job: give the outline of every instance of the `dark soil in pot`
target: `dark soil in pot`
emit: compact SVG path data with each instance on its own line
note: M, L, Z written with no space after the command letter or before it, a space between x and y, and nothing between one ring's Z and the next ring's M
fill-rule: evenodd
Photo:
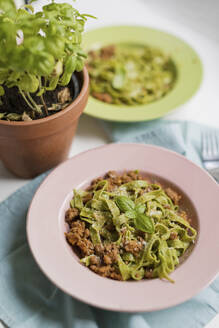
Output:
M73 101L76 99L80 92L82 86L81 81L74 73L70 82L66 87L58 86L55 90L44 92L43 96L46 106L48 109L48 116L52 115L65 108ZM5 94L2 98L2 104L0 104L0 113L14 113L19 115L14 115L14 119L11 120L19 121L35 120L43 117L37 113L32 111L22 96L19 92L17 87L8 88L4 86ZM30 94L35 102L43 107L41 98L35 94ZM2 120L7 120L9 119L3 117ZM24 111L25 113L23 117Z

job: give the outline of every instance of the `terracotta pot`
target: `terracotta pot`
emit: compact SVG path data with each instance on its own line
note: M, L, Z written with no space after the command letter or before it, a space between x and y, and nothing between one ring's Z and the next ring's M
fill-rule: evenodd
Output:
M0 120L0 157L6 167L13 173L19 177L26 178L32 178L49 169L54 167L67 158L71 144L77 128L78 120L84 109L88 100L89 88L89 79L87 71L85 67L82 72L76 74L81 84L81 91L75 100L67 107L58 113L45 118L27 122L12 122Z

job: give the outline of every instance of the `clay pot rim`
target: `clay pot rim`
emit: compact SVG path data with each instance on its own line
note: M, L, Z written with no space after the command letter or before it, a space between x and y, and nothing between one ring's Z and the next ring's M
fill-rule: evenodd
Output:
M25 121L27 122L21 121L8 121L0 120L0 125L9 126L26 126L37 125L58 119L61 116L74 109L81 101L85 95L87 90L89 86L89 75L87 70L85 66L81 72L83 73L83 84L80 92L76 99L72 102L64 109L57 113L50 116L31 121Z

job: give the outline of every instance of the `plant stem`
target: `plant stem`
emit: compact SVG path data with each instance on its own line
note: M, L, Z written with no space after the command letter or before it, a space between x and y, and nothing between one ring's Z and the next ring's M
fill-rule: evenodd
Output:
M46 116L48 116L49 115L47 106L44 100L43 95L40 96L45 112ZM42 88L42 82L40 76L39 78L39 90L43 89Z
M38 114L42 115L42 111L37 103L34 101L29 92L27 92L27 96L31 102L34 107L34 109Z
M29 102L24 93L20 88L19 91L25 101L30 108L34 111L35 111L35 109L30 102Z
M44 100L43 95L40 96L43 106L44 106L44 109L47 117L49 115L47 106Z

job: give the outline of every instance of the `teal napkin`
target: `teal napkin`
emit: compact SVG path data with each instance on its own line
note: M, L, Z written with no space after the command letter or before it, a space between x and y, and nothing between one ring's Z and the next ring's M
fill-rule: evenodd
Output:
M152 144L164 147L175 151L185 156L197 164L201 166L201 133L210 129L210 127L186 121L173 121L155 120L150 122L130 123L119 123L103 122L102 124L110 139L114 142L132 142ZM215 129L217 134L219 134L219 130Z
M33 180L0 204L0 320L11 328L118 328L201 328L214 317L219 310L219 277L211 285L192 299L178 306L165 310L150 313L132 314L117 313L94 308L78 301L63 293L50 282L41 272L34 260L27 244L25 227L27 209L36 189L46 175L45 174ZM201 131L209 128L186 122L169 122L157 121L149 123L127 124L113 124L107 123L103 125L113 141L128 142L140 142L160 145L174 150L185 155L201 166L200 149L200 139Z

